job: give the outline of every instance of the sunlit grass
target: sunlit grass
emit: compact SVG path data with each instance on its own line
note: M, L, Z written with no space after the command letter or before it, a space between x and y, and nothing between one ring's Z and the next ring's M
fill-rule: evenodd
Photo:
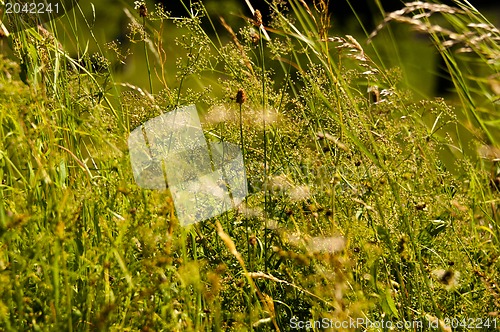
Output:
M103 49L93 58L87 53L79 32L92 27L77 25L78 6L64 34L53 24L48 31L30 28L10 36L9 42L18 60L0 59L0 326L3 331L60 330L66 331L129 330L197 331L290 330L295 322L368 320L373 321L417 321L444 325L450 319L482 318L483 330L494 330L500 306L499 279L499 155L495 133L498 102L497 79L495 35L485 35L479 42L438 34L435 26L405 16L411 8L387 19L409 23L432 35L439 51L446 57L462 104L454 107L441 98L416 101L411 91L400 89L401 72L369 57L365 42L348 35L336 37L328 28L328 14L322 1L315 7L298 0L290 0L287 7L274 3L272 22L251 17L238 32L225 23L225 31L205 31L200 24L207 12L201 4L193 5L188 16L174 20L178 28L176 72L170 72L162 38L162 26L172 19L159 8L149 8L147 15L133 12L133 4L127 4L133 30L129 36L145 51L149 78L143 87L116 81ZM178 223L169 191L142 190L134 183L126 144L129 132L144 122L174 108L194 103L204 109L204 129L208 140L233 142L243 148L250 194L243 205L223 215L183 229ZM450 38L470 46L489 73L483 81L472 78L446 44ZM474 25L483 16L463 6L460 18L448 16L457 33L468 27L480 34L487 27ZM71 58L56 41L69 31L84 62ZM454 171L449 171L441 155L452 149ZM474 141L460 141L460 126L473 132ZM188 79L201 83L202 89L191 90ZM466 124L457 119L460 110L469 116ZM218 78L207 83L204 75ZM466 154L472 148L479 156Z

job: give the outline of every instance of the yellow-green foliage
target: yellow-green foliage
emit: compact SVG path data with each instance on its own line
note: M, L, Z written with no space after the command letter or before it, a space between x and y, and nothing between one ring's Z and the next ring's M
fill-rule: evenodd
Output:
M108 61L97 54L100 67L72 59L49 38L32 29L12 36L18 62L0 57L0 329L5 331L40 330L112 331L293 330L292 322L369 320L437 322L444 324L447 318L467 319L472 317L496 319L500 306L499 267L498 149L490 142L460 142L456 109L440 98L419 101L398 86L402 74L373 61L355 37L331 35L323 1L308 8L303 1L291 0L285 12L282 3L274 5L273 23L263 22L267 32L258 23L258 14L237 32L227 25L213 38L199 25L206 9L198 3L187 18L176 20L183 37L178 38L177 72L166 72L168 58L163 54L161 24L170 18L162 9L150 9L147 17L131 14L135 27L134 42L144 43L152 79L149 89L115 82ZM204 108L203 125L209 141L225 140L243 146L250 194L243 205L223 215L183 229L176 221L174 205L168 191L144 190L134 184L126 143L129 132L142 123L177 106L194 103ZM482 148L482 160L462 152L465 145ZM30 56L30 40L45 48L40 57ZM186 83L191 80L202 83L198 90ZM17 78L26 69L25 84ZM153 93L153 82L163 88ZM206 84L205 77L218 78Z

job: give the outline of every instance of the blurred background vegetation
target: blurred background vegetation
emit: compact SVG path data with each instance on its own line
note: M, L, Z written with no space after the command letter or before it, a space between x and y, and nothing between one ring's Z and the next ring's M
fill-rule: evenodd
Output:
M178 59L186 56L186 52L177 43L186 32L184 28L174 23L175 18L189 16L190 1L184 6L181 1L164 1L164 9L172 17L167 20L156 20L150 16L146 21L147 30L157 32L156 36L149 36L152 40L159 37L163 42L164 58L160 61L154 53L152 42L149 48L150 58L146 59L142 42L130 42L135 38L131 22L139 17L133 0L111 0L107 1L80 1L80 8L75 8L65 17L57 21L59 33L66 31L64 35L58 37L64 48L74 58L91 57L96 63L93 69L110 65L114 82L122 82L148 90L148 60L154 73L163 69L165 82L169 87L178 86L179 82L177 63ZM428 34L417 32L410 24L389 23L369 41L369 36L383 20L386 13L404 8L403 2L391 0L372 0L361 3L342 0L329 2L331 19L329 34L333 36L351 35L358 40L369 57L400 78L399 88L411 92L413 100L443 97L452 105L461 105L443 59ZM202 25L214 40L221 40L220 46L231 42L231 36L221 23L221 17L238 35L252 17L245 0L206 0L202 1L209 14L201 18ZM221 77L220 64L210 64L214 70L204 71L201 76L189 75L183 82L183 87L195 93L201 93L209 86L214 96L219 97L225 93L217 82ZM500 20L500 5L494 1L477 0L470 2L481 9L481 13L497 27ZM481 77L484 62L472 60L467 70L470 76ZM157 79L152 81L154 92L162 90L165 86ZM68 20L77 20L82 29L69 29ZM469 131L460 129L463 141L467 141L473 137ZM271 21L267 9L260 7L264 14L264 26ZM0 40L0 52L10 53L6 42ZM155 11L156 1L148 0L146 4L150 12ZM280 62L276 59L268 64L268 68L279 67ZM449 153L442 158L449 161L447 166L453 168ZM458 111L459 120L467 125L465 116ZM203 112L213 105L198 105ZM117 85L114 89L125 91L130 88ZM277 70L276 81L280 81L281 70ZM480 107L490 108L487 99ZM439 24L447 25L444 19ZM467 152L474 153L472 148Z
M387 68L396 67L402 70L403 85L415 92L416 98L450 95L451 83L438 53L427 35L415 32L410 26L401 24L391 24L380 32L373 40L371 47L367 44L368 36L383 19L383 13L399 9L404 5L402 1L383 1L377 0L363 1L361 5L355 1L351 4L344 0L339 1L330 1L331 19L331 34L336 35L351 35L361 42L367 53L371 58L380 60ZM81 9L92 29L95 39L90 37L88 29L79 29L81 40L90 41L85 50L74 40L73 32L69 31L65 39L60 39L64 46L76 59L83 52L94 53L104 52L108 59L114 59L115 80L126 82L143 87L148 87L146 64L142 43L132 44L128 39L130 18L125 10L135 15L134 2L122 0L110 0L106 1L80 1ZM244 0L203 0L220 38L230 40L230 36L218 21L221 16L236 32L250 19L251 14ZM171 84L175 79L175 63L179 50L175 43L176 38L180 37L184 32L172 23L165 25L161 28L167 60L166 71L173 74L167 77ZM500 6L496 1L471 1L471 4L477 6L490 22L497 26L500 22ZM169 1L164 4L164 9L173 16L187 16L188 12L179 1ZM110 43L116 43L124 58L118 60L115 51L109 49ZM187 81L187 86L195 89L200 87L201 82ZM0 52L5 53L10 52L5 42L0 41ZM155 5L154 1L148 0L146 5L152 10ZM81 22L81 26L87 26L79 13L77 17ZM211 29L208 19L204 18L203 22L207 28ZM61 20L61 31L68 29ZM264 17L264 24L269 21L269 17ZM147 23L155 26L154 20ZM206 82L211 77L203 77ZM378 55L373 50L378 49Z

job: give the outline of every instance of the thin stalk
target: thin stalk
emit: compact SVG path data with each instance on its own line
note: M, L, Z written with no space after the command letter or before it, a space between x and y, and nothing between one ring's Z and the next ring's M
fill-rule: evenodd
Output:
M242 122L242 104L244 100L242 99L239 103L239 120L240 138L241 148L243 160L243 164L244 166L246 161L244 140ZM249 262L249 267L251 271L252 268L252 262L250 250L249 227L248 219L245 215L245 228L247 247L247 258ZM245 196L245 206L248 207L248 203L247 196Z
M150 88L150 93L152 94L154 93L153 90L152 80L150 63L149 62L149 58L147 48L147 43L145 38L143 43L144 47L144 50L146 61L147 68L148 72L148 76ZM144 16L143 18L143 26L145 30L146 28L146 20Z
M261 56L262 94L262 103L263 121L264 157L264 184L267 180L267 137L266 118L265 95L265 73L264 48L262 34L262 29L259 29L259 36ZM264 241L264 261L265 267L264 269L267 274L268 267L267 254L269 244L268 243L268 215L267 217L268 209L267 190L267 186L264 186L264 218L265 222Z

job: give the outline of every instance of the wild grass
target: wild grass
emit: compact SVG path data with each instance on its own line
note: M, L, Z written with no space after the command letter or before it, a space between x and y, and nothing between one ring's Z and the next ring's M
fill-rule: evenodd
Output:
M273 1L271 19L254 14L238 30L223 22L225 31L207 31L203 22L216 26L201 2L192 4L184 18L171 18L161 7L149 8L142 2L124 4L129 12L131 39L143 44L147 61L149 90L116 80L103 52L93 57L86 52L78 30L89 29L92 38L92 23L79 24L80 6L62 19L71 32L61 32L56 25L20 30L7 38L18 59L0 58L0 197L0 329L7 331L37 330L90 331L292 330L307 326L317 331L329 323L341 330L376 330L369 322L416 322L396 330L424 331L438 325L442 330L467 330L473 325L488 331L499 329L499 203L498 102L497 31L471 6L462 3L456 8L418 2L387 16L385 23L398 20L431 35L437 48L446 59L461 103L453 106L441 98L418 101L398 84L402 78L398 69L389 69L367 55L365 43L350 36L336 36L330 31L328 5L320 0L314 6L300 0ZM129 132L145 121L177 107L194 103L202 109L207 140L238 143L243 148L250 194L242 205L231 212L189 227L179 226L169 191L145 190L134 183L126 144ZM164 25L171 20L184 32L176 41L179 56L173 60L166 55L163 42ZM58 41L68 39L81 46L80 59L70 58ZM430 21L436 13L444 16L452 27L439 26ZM453 47L467 47L471 58L460 60ZM469 59L482 68L480 79L469 72ZM472 141L461 141L462 126L475 134ZM176 61L177 73L167 72L169 61ZM480 151L479 156L467 154L464 145ZM187 80L200 83L197 90L187 86ZM217 77L209 85L204 77Z

